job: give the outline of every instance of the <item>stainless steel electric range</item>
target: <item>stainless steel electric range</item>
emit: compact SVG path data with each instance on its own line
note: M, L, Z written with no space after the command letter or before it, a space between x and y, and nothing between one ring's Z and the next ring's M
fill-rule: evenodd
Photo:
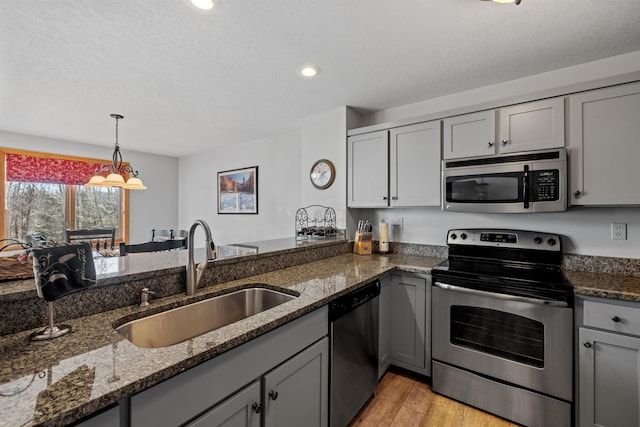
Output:
M447 233L448 260L433 269L432 318L432 378L434 391L526 426L570 426L572 421L573 379L573 289L561 272L562 248L560 235L518 230L476 229L456 229Z

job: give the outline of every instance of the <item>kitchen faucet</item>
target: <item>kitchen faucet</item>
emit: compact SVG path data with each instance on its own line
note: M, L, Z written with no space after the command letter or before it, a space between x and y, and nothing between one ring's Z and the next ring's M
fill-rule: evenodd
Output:
M203 220L196 220L192 225L189 231L188 238L188 261L186 269L186 296L193 296L200 281L203 273L207 266L209 260L216 260L216 254L215 245L213 241L211 231L207 223ZM207 259L196 266L194 260L194 235L196 228L200 225L204 230L206 237L205 250L206 248Z

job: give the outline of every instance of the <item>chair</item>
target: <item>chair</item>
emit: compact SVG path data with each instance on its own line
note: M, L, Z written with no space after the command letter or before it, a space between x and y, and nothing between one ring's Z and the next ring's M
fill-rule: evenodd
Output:
M124 256L128 253L154 252L161 251L166 251L174 249L187 249L187 244L186 240L181 239L175 240L154 241L137 244L130 244L120 243L120 256Z
M93 241L96 241L99 246L102 241L107 242L108 238L110 241L109 249L113 249L115 245L115 240L116 228L110 229L81 229L73 230L69 229L65 230L67 243L70 243L88 241L93 248Z

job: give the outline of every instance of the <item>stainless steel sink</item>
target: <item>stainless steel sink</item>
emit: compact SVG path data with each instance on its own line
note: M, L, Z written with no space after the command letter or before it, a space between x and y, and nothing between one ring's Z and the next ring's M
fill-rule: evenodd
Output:
M148 348L157 348L173 345L257 314L296 298L295 296L276 291L270 289L254 287L240 290L201 301L128 322L116 328L117 332L139 347Z

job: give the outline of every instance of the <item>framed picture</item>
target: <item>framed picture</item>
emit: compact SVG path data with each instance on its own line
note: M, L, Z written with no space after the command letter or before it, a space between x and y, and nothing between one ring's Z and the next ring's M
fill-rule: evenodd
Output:
M218 214L258 214L258 165L254 167L218 172L217 176L218 180Z

